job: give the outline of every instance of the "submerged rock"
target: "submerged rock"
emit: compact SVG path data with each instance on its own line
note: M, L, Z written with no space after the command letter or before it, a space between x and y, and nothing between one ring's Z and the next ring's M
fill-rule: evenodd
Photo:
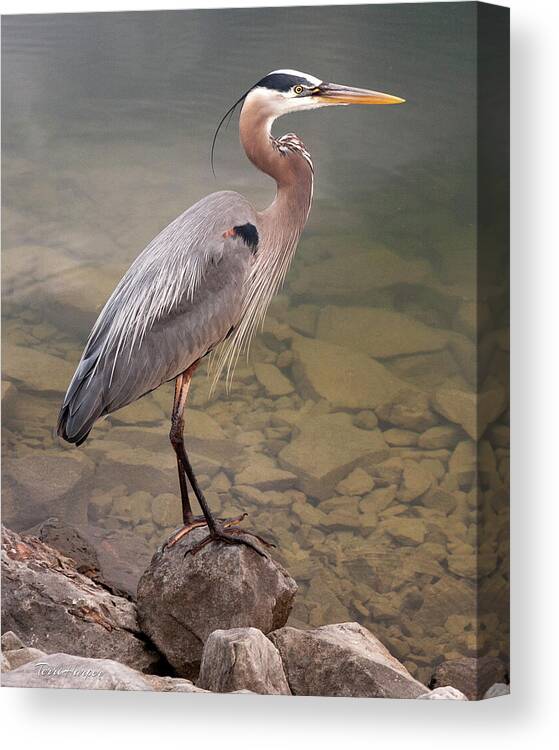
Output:
M254 365L255 374L257 379L271 397L275 397L285 395L292 393L294 389L293 385L287 377L281 372L279 368L272 364L261 362Z
M382 359L401 355L442 350L448 342L448 334L442 330L430 327L411 317L398 312L382 308L360 307L346 307L326 306L320 313L317 331L318 338L359 351L363 351L373 357Z
M391 402L396 393L407 385L384 366L364 353L321 340L298 337L293 342L293 351L295 359L293 370L300 382L301 387L312 395L326 399L335 407L358 409L372 409L386 402Z
M497 419L506 408L508 401L504 388L497 381L486 384L480 392L471 391L461 387L452 385L444 385L436 391L432 403L434 409L452 422L460 425L473 440L478 440L484 433L487 427Z
M5 342L3 348L2 368L4 377L22 383L28 388L38 391L55 391L61 393L65 392L74 373L74 366L65 360L42 351Z
M429 398L426 393L406 385L393 394L391 398L380 404L376 410L377 416L383 420L397 427L414 431L423 431L438 424L439 420L430 407Z
M360 464L369 466L385 459L388 454L388 448L379 431L363 430L354 426L350 415L342 412L311 417L301 421L298 425L300 432L279 454L279 460L282 466L296 473L301 491L320 499L325 499L330 496L335 485Z
M364 251L352 253L350 257L345 252L303 268L291 283L291 288L295 294L305 295L305 299L343 298L347 299L348 293L354 298L359 295L365 295L373 291L397 284L413 284L422 281L429 273L429 265L426 261L404 259L384 246L378 244Z
M273 644L261 631L254 628L237 628L228 630L216 630L209 636L204 647L201 664L198 685L213 692L223 693L246 689L259 694L272 694L291 695L279 653Z
M183 679L144 674L126 665L110 659L89 658L62 653L53 653L35 659L16 669L4 674L2 678L2 685L9 687L42 688L62 688L137 691L146 691L203 693L208 692Z
M83 452L52 451L37 451L21 457L4 459L3 472L5 479L5 484L11 488L18 500L17 507L18 523L24 528L39 519L58 514L66 518L68 510L78 520L85 520L85 499L89 491L89 481L93 476L94 464Z
M126 599L112 594L78 572L74 562L32 536L21 536L10 530L2 528L2 627L4 631L13 630L23 642L48 653L60 651L70 652L76 655L99 658L111 658L145 671L153 670L160 663L160 656L146 641L138 626L135 604Z
M138 588L138 611L142 629L153 641L178 673L186 677L194 677L198 672L205 643L212 632L219 629L243 628L252 627L267 633L284 625L290 613L297 587L295 582L280 564L243 545L229 545L222 543L210 543L194 555L185 553L207 535L207 529L203 528L191 532L175 546L157 551L141 579Z
M319 627L313 630L298 630L289 626L274 632L269 636L280 652L292 692L297 695L363 697L414 698L429 692L427 688L412 677L404 666L394 658L375 636L357 623L350 622Z

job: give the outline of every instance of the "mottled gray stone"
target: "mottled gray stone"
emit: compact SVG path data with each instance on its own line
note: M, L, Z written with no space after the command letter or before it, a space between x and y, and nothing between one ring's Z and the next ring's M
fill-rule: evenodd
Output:
M290 613L297 587L295 582L280 564L244 545L230 545L211 542L194 555L185 553L208 534L206 528L194 530L176 545L157 551L141 579L138 588L138 612L142 629L152 640L179 674L189 678L198 674L204 644L214 630L244 627L253 627L267 633L284 625Z
M205 644L201 664L198 685L209 690L222 693L245 689L258 694L272 694L291 695L279 652L273 644L261 631L254 628L236 628L228 630L216 630L210 635Z
M24 647L18 649L4 652L9 662L10 669L15 669L27 663L46 656L46 652L42 651L42 650L30 647Z
M130 667L113 660L89 658L62 653L54 653L36 659L2 676L2 685L8 687L96 689L108 690L181 692L202 693L207 692L196 687L188 680L144 674Z
M292 693L296 695L404 698L416 698L429 690L413 678L402 664L394 658L375 636L357 623L350 622L323 626L313 630L300 630L290 627L285 627L270 634L270 638L280 652Z
M24 643L49 653L64 651L81 656L100 658L111 658L145 671L153 669L160 661L160 656L146 641L138 625L135 605L127 599L114 595L78 572L73 561L31 536L21 536L3 526L2 533L2 629L15 631Z

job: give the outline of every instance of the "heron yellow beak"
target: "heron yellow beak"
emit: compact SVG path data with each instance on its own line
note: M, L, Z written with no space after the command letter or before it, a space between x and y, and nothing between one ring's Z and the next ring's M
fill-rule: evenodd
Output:
M322 83L317 89L315 96L326 104L359 104L363 105L382 104L399 104L405 102L405 99L385 93L330 83Z

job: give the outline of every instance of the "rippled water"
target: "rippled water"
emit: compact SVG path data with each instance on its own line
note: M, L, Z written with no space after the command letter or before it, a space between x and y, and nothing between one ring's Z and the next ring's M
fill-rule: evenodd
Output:
M249 510L251 526L278 542L278 553L301 586L293 621L315 625L351 619L370 627L421 680L444 658L481 653L506 656L508 446L506 273L498 263L488 269L487 294L476 291L475 90L474 4L21 16L3 18L3 361L4 521L20 530L57 513L74 523L130 530L151 550L180 521L174 458L166 438L173 389L168 385L100 423L82 449L69 449L52 436L58 407L96 315L130 261L165 224L203 195L220 188L238 189L262 208L273 196L273 184L253 169L242 153L234 120L218 143L215 180L208 164L213 128L232 101L268 70L285 67L304 70L325 79L379 89L406 97L404 107L341 108L292 116L276 125L275 132L297 131L311 151L316 169L315 199L309 223L285 287L229 396L222 390L209 403L204 375L195 382L189 434L196 465L213 507L223 513ZM475 422L492 422L483 434L478 467L474 455ZM472 400L475 384L487 390L487 413Z

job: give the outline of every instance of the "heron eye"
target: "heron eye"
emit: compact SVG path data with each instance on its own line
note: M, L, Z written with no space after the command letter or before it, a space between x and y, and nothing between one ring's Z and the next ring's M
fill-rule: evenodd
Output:
M299 95L303 93L304 89L305 88L301 85L296 85L293 90L295 91L293 92Z

